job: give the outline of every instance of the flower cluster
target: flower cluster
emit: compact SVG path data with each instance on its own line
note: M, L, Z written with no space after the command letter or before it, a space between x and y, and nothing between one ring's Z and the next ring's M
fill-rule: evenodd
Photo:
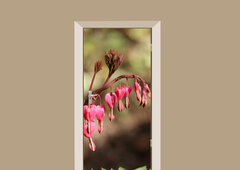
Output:
M113 109L114 107L117 102L117 98L118 100L118 111L121 112L123 111L123 105L122 100L125 95L126 98L125 103L125 107L128 108L129 108L130 104L129 101L129 97L128 97L132 89L131 90L131 86L124 86L121 88L122 87L118 87L116 88L114 93L111 92L106 94L105 99L105 100L108 105L110 109L109 118L110 121L114 120L115 116L114 118Z
M96 105L92 104L90 105L84 105L84 117L86 121L84 123L84 136L88 138L89 140L89 145L90 149L94 151L95 149L95 145L92 138L95 130L96 126L94 119L96 117L98 121L98 131L100 134L103 130L103 119L105 115L105 108L104 104ZM126 86L120 87L115 88L114 92L107 93L105 96L105 100L110 109L109 118L110 121L114 120L115 118L113 110L118 100L118 107L117 107L119 112L122 112L125 106L126 110L130 107L129 96L132 90L131 86L127 85ZM141 96L141 88L140 84L136 81L134 85L135 85L135 92L140 105L144 107L147 105L147 98L146 91L148 94L149 99L151 97L151 93L149 88L147 84L144 84L144 87ZM123 105L122 101L123 97L125 97L125 102L123 107Z
M93 119L94 119L95 115L98 121L98 130L100 134L103 130L103 120L105 113L105 106L102 104L97 106L93 104L91 105L84 105L84 118L87 120L84 123L84 136L88 138L89 140L89 145L90 149L94 151L95 149L95 145L92 139L92 137L94 133L96 126L96 125Z
M137 81L135 79L134 87L135 85L135 89L137 100L140 102L138 103L144 107L147 105L147 97L146 93L148 93L148 97L151 98L151 94L150 90L148 86L148 84L144 84L142 94L141 93L141 87Z
M145 82L141 77L134 74L128 75L123 75L116 78L108 83L109 80L112 75L118 68L121 64L123 60L123 55L121 54L117 55L116 50L111 50L105 54L105 62L109 69L109 73L107 79L101 88L98 89L92 92L96 98L92 98L91 102L93 103L89 103L88 99L85 100L85 104L83 108L85 121L84 124L84 136L89 139L89 148L94 152L96 148L93 139L93 135L96 128L96 124L94 120L95 116L98 121L98 131L99 133L103 132L103 121L105 114L105 108L104 104L101 104L101 95L100 97L101 92L109 88L111 89L112 85L119 80L119 86L115 88L114 92L110 92L105 95L105 100L110 109L109 120L111 121L115 119L114 113L114 108L117 103L118 112L122 112L124 108L128 109L130 106L129 96L132 90L132 87L128 85L128 78L134 78L135 80L134 84L136 96L140 106L145 107L147 104L148 97L151 98L151 94L149 86ZM102 63L103 62L99 61L95 63L94 69L94 73L92 81L89 90L91 90L94 80L96 73L102 69ZM121 78L126 78L126 86L121 86L120 81ZM94 102L95 102L98 97L100 101L100 104L95 106ZM122 101L125 96L125 101L124 106ZM140 85L138 81L142 82L142 86Z

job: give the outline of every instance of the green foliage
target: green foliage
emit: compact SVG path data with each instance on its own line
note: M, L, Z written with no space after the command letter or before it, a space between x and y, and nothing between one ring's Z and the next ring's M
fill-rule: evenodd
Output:
M127 170L125 168L119 167L118 170Z
M134 170L147 170L147 167L145 166L137 168Z

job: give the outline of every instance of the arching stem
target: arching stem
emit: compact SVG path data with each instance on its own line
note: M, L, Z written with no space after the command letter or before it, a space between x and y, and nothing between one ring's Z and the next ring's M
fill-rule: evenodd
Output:
M138 80L142 82L143 86L145 85L145 81L139 76L134 74L124 74L126 75L122 75L114 79L105 85L104 85L100 88L95 90L91 93L100 95L101 93L102 92L107 89L111 87L114 83L121 79L126 78L133 78ZM85 106L88 102L88 97L86 97L84 104ZM93 100L93 104L95 101L96 100Z

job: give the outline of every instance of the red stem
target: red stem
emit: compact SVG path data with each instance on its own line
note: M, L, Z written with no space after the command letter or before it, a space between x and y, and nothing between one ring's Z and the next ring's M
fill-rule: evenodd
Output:
M94 73L91 84L89 90L91 90L93 85L94 80L96 75L96 72L94 72Z
M108 76L106 80L103 85L104 87L106 85L110 78L111 78L112 74L109 72Z

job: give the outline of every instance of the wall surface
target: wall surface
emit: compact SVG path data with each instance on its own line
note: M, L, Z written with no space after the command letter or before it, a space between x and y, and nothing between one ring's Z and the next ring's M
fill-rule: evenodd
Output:
M163 1L151 0L147 1L139 0L86 0L82 1L78 0L59 1L55 0L41 1L26 0L18 1L0 0L0 19L1 23L0 32L0 77L1 81L0 90L0 170L72 170L74 165L73 158L73 67L73 25L74 20L88 21L105 20L161 20L162 24L162 151L162 164L163 170L240 170L239 157L240 152L239 123L240 114L239 99L240 93L239 68L240 56L239 46L240 40L239 4L232 0L226 1L207 0L197 1L187 0Z

